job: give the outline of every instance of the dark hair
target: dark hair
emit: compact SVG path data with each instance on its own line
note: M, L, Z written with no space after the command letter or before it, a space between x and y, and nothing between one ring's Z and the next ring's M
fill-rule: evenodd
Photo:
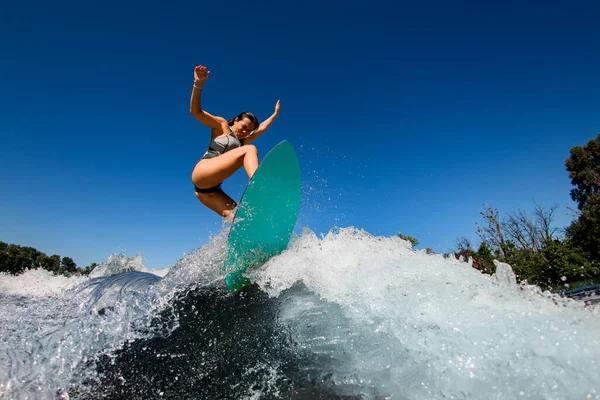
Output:
M250 112L243 112L234 118L229 120L228 123L231 127L236 120L240 120L244 118L248 118L254 125L254 129L257 129L259 125L259 122L256 116Z

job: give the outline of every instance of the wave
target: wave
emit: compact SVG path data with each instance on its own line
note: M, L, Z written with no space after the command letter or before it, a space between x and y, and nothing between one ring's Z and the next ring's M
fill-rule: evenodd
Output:
M397 237L379 237L350 227L318 236L307 229L294 239L288 250L248 273L255 285L240 293L230 294L224 288L221 268L225 246L225 231L185 256L162 278L146 271L140 259L115 256L101 272L111 274L62 285L48 277L2 277L0 281L0 332L3 339L0 354L0 392L10 398L259 398L321 397L326 398L548 398L598 398L600 382L598 367L600 308L542 291L534 286L518 285L509 265L498 263L495 276L484 275L462 260L412 250L410 244ZM4 290L4 281L13 282L40 279L54 289L33 295L20 290Z

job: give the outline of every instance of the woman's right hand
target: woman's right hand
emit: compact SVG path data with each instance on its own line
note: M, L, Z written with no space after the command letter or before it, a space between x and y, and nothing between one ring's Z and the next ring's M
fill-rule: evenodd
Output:
M210 71L207 71L205 66L199 65L195 67L194 72L194 84L198 86L202 86L206 81L210 75Z

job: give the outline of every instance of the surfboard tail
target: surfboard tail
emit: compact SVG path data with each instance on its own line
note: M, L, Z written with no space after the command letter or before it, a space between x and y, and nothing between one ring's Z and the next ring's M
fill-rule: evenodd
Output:
M240 290L250 285L251 281L247 278L243 276L243 271L235 271L228 274L225 279L227 287L231 292L235 292Z

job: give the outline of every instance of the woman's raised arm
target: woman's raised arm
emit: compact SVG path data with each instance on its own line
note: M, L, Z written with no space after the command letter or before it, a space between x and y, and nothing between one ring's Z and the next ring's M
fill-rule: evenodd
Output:
M280 101L278 100L275 106L275 110L273 114L259 125L259 127L252 132L248 137L244 139L245 143L249 143L255 140L263 133L267 130L278 116L280 111Z
M229 126L227 122L224 118L211 115L211 114L203 110L201 106L201 95L202 87L210 75L210 71L206 71L206 67L200 65L194 68L194 85L190 101L190 112L199 122L212 129L220 129L224 132L229 132Z

